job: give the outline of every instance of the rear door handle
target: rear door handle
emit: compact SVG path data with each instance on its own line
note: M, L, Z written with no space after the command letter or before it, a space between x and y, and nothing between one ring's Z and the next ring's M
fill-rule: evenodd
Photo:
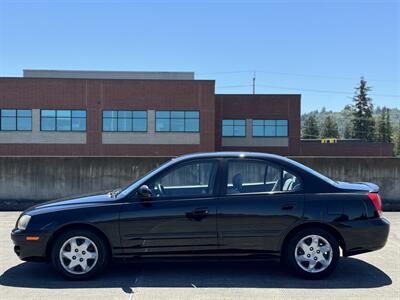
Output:
M289 203L284 205L280 208L283 210L293 210L296 206L297 205L293 203Z
M197 208L193 210L193 214L196 215L207 215L208 213L208 208Z

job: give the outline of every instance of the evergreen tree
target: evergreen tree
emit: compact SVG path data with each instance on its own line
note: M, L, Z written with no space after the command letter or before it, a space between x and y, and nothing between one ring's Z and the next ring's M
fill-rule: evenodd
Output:
M353 136L352 128L352 124L350 122L345 125L344 133L343 135L344 139L351 139Z
M380 114L377 129L378 136L378 140L379 142L388 143L392 142L392 128L390 120L390 114L389 110L385 107L383 107Z
M344 139L352 139L353 137L353 128L352 123L353 113L353 109L351 105L346 105L342 111L340 113L340 118L338 124L342 130L342 134Z
M305 120L304 122L302 136L305 139L315 139L319 138L319 129L315 115L316 114L310 114Z
M368 95L368 93L371 89L363 78L361 78L359 86L355 88L356 92L353 98L354 105L353 118L353 137L359 139L367 141L374 141L375 135L375 124L374 120L372 116L373 109L372 100Z
M321 135L322 138L339 138L339 132L337 123L334 121L331 115L328 115L325 119L322 130Z
M396 131L395 134L395 146L394 151L395 155L400 157L400 123L399 126Z
M392 143L393 141L393 130L392 123L390 117L390 111L387 107L386 109L386 124L388 140L387 141L388 143Z

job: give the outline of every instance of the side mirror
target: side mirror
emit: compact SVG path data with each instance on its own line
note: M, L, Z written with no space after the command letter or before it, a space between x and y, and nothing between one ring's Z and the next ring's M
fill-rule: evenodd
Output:
M152 193L150 189L147 185L143 185L139 187L136 193L136 195L140 198L142 198L147 199L152 197Z

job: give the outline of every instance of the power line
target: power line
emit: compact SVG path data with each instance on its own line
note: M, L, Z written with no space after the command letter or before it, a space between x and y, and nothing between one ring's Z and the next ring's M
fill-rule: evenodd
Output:
M318 93L337 94L350 95L354 96L354 93L346 92L347 91L328 90L314 89L304 88L292 87L276 86L270 85L258 84L257 86L270 88L279 89L290 90L294 91L307 92ZM400 98L400 95L388 94L381 94L371 93L370 96ZM217 86L217 88L230 88L249 87L253 85L249 84L247 85L239 85L221 86Z
M339 94L345 94L354 95L354 93L351 93L343 91L326 90L301 88L284 87L280 86L260 85L258 86L260 86L272 88L285 89L292 90L296 90L310 92L324 93ZM400 97L400 95L385 94L381 94L371 93L370 96L392 97Z
M255 71L247 70L243 70L241 71L222 71L202 73L196 73L196 75L214 75L225 74L229 74L246 73L250 73Z
M250 87L254 86L251 84L247 84L249 85L237 85L221 86L217 86L217 88L233 88L246 87Z
M231 74L248 73L250 74L254 72L269 74L289 76L303 77L322 78L330 79L347 80L355 80L353 81L359 80L361 76L357 78L355 77L336 76L320 74L295 73L287 72L283 72L264 70L241 70L239 71L222 71L218 72L200 73L195 73L198 75L216 75ZM367 77L368 81L385 82L400 82L400 80L398 79L384 79L368 78Z
M331 79L350 80L356 80L356 78L350 77L335 76L327 75L308 74L294 73L279 72L269 71L258 71L256 72L263 73L273 74L282 75L295 76L304 77L323 78ZM392 79L380 79L368 78L368 81L373 81L392 82L400 82L400 80ZM358 81L361 78L357 78Z

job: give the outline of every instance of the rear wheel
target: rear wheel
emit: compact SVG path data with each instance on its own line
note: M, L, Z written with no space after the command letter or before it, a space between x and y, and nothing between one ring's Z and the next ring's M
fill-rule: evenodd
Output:
M95 233L89 230L77 230L73 230L62 233L56 240L52 249L52 263L56 270L60 272L64 276L70 279L77 280L87 279L100 273L108 263L109 255L105 241Z
M319 279L328 276L336 268L340 254L339 251L339 246L335 237L327 231L319 228L308 228L298 232L291 237L284 252L284 258L286 263L291 270L301 277L312 279Z

